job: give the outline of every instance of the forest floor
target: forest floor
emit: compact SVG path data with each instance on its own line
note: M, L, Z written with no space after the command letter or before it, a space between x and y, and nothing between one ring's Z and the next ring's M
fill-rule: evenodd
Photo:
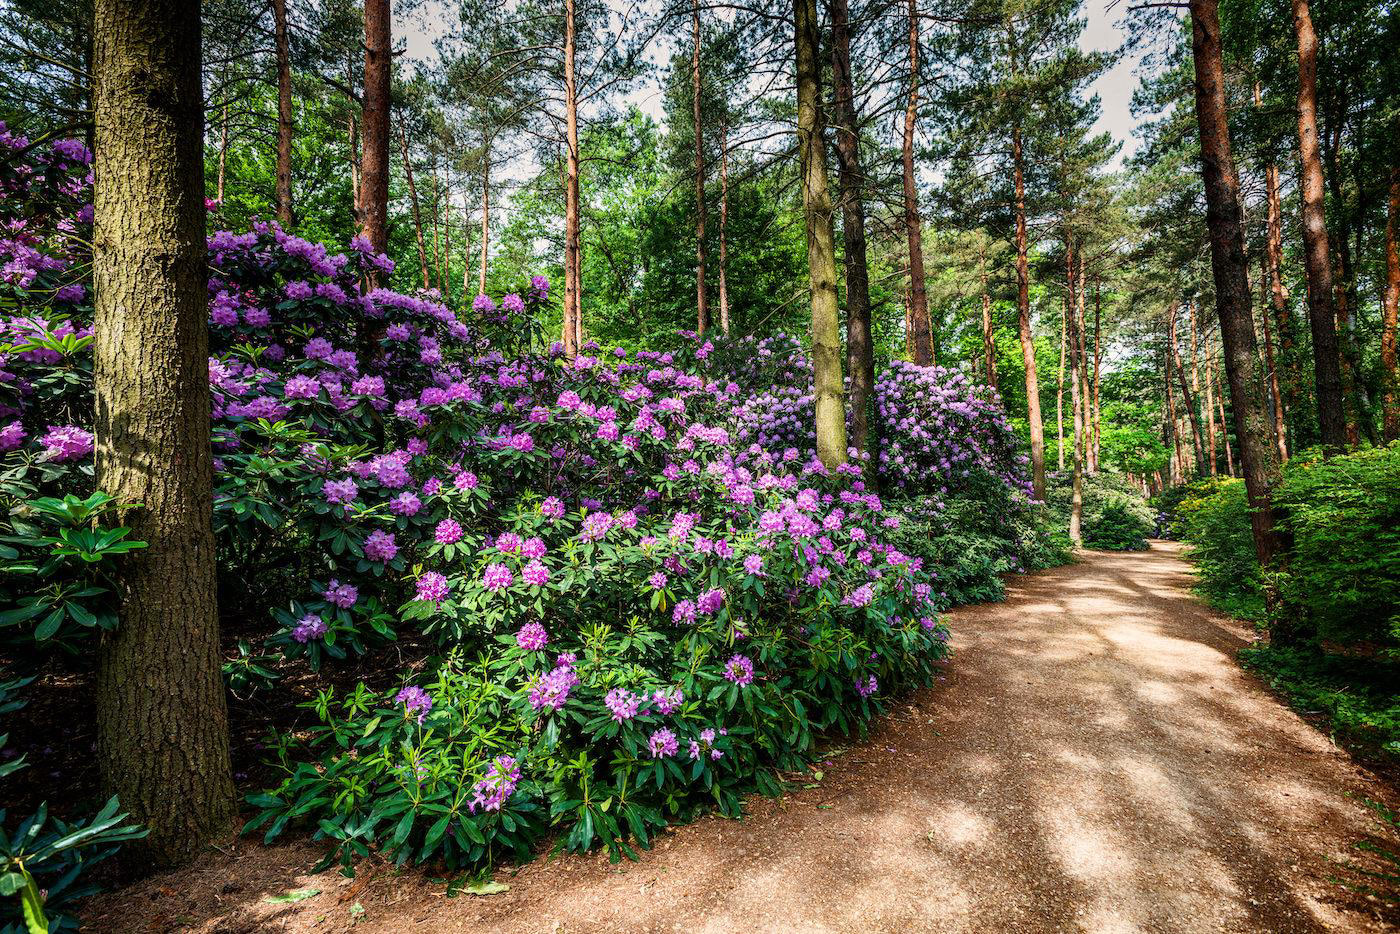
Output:
M830 749L816 773L799 778L785 798L752 800L742 821L708 818L665 835L639 862L611 865L599 854L544 859L496 874L502 894L447 896L448 883L427 873L365 863L352 881L332 871L308 875L320 851L306 843L268 847L238 839L190 868L94 899L86 908L87 929L97 931L303 932L864 931L1292 931L1388 929L1378 903L1338 881L1362 878L1340 864L1357 859L1353 845L1377 829L1362 799L1396 802L1393 788L1353 760L1238 667L1233 654L1253 637L1243 626L1214 614L1189 593L1193 577L1172 543L1156 543L1146 553L1085 553L1081 563L1013 580L1005 603L962 608L949 614L956 656L938 684L898 702L866 741Z

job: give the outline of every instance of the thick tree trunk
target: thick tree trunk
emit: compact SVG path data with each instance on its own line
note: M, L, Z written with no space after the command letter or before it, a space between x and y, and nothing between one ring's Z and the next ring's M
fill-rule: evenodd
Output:
M728 146L727 141L728 127L726 122L721 127L720 145L721 149L720 174L721 193L719 207L719 239L718 298L722 333L728 336L730 329L730 316L727 275L728 174L727 168Z
M909 255L910 300L913 329L914 363L929 367L935 363L930 319L927 302L926 284L922 251L922 226L918 203L913 152L919 94L919 37L917 0L908 0L908 50L909 82L904 119L902 149L902 175L905 224Z
M1012 133L1012 150L1015 200L1015 229L1018 321L1018 333L1024 362L1028 425L1030 438L1033 491L1036 498L1043 501L1046 493L1044 429L1042 421L1032 328L1029 294L1028 238L1026 215L1022 137L1019 127L1014 127Z
M817 456L829 470L847 461L847 448L841 356L832 204L827 186L826 153L822 123L818 24L815 0L794 0L796 77L798 117L797 125L811 294L812 338Z
M478 287L478 295L487 294L487 280L489 253L490 205L491 137L484 134L483 145L482 196L482 207L480 261Z
M864 171L859 158L859 129L854 107L853 73L851 69L848 0L830 0L829 8L833 34L832 67L834 86L836 144L843 223L846 282L847 366L850 380L849 445L863 452L869 452L869 419L874 383L873 337L863 197Z
M565 246L563 340L565 354L572 359L577 353L581 343L580 284L581 263L580 258L579 156L577 94L575 79L575 55L576 29L574 0L564 0L565 12L564 77L566 127L565 224Z
M364 0L365 57L362 119L363 127L363 151L361 173L361 193L363 216L362 232L377 252L387 252L387 213L389 181L389 137L391 54L390 0Z
M701 97L701 28L699 0L694 0L692 7L692 32L693 42L691 66L693 127L694 133L694 178L696 202L696 284L697 306L697 333L703 336L709 325L709 314L706 281L707 263L705 233L707 217L705 191L705 168Z
M429 272L419 199L417 193L406 132L401 123L400 128L401 155L410 196L410 201L415 233L417 251L420 261L423 286L425 290L430 287Z
M1310 324L1313 340L1316 397L1322 443L1332 452L1341 451L1347 444L1342 392L1338 338L1336 333L1333 283L1324 205L1324 180L1320 156L1317 122L1316 83L1318 47L1307 0L1292 0L1294 25L1297 37L1299 66L1298 119L1301 163L1302 222Z
M275 60L276 64L278 97L278 122L275 179L276 218L284 228L291 228L294 223L292 197L292 142L293 126L291 73L286 0L273 0Z
M1240 461L1245 483L1257 560L1262 568L1271 568L1282 553L1271 496L1280 476L1269 434L1269 417L1265 402L1252 314L1238 180L1230 146L1217 0L1191 0L1196 106L1215 292ZM1273 635L1285 642L1298 633L1285 624L1277 624Z
M95 5L96 153L94 264L96 486L129 507L121 519L147 547L132 553L118 567L121 626L101 639L96 686L99 762L105 789L151 831L138 850L151 867L183 862L230 828L234 799L216 603L208 362L200 6L171 0L98 0Z
M1381 348L1381 363L1383 387L1383 438L1388 442L1400 439L1400 374L1397 370L1397 352L1400 336L1397 332L1397 319L1400 312L1400 167L1392 167L1390 174L1386 236L1386 284L1383 301Z

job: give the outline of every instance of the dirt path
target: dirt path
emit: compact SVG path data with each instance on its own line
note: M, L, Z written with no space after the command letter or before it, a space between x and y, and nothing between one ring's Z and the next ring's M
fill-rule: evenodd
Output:
M1330 882L1328 862L1372 827L1354 796L1384 797L1384 787L1242 672L1232 658L1245 634L1189 597L1190 572L1167 543L1145 554L1089 554L1081 564L1019 579L1006 603L965 608L950 614L957 655L945 681L897 706L870 740L832 757L817 788L753 804L743 822L707 819L669 835L639 862L611 866L600 856L568 857L497 874L512 890L492 897L443 897L445 886L417 874L363 872L353 883L334 874L303 875L314 854L305 847L262 848L243 842L235 855L104 898L90 918L92 930L339 931L372 932L793 931L1290 931L1382 929L1364 902ZM264 900L297 887L319 887L323 893L293 906Z

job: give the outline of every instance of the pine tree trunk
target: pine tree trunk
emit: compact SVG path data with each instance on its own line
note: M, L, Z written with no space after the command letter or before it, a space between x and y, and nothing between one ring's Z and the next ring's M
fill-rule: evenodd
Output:
M1044 501L1046 492L1044 428L1042 421L1032 328L1029 294L1028 239L1026 214L1022 137L1018 126L1012 130L1012 148L1015 202L1015 228L1018 323L1018 333L1024 362L1028 425L1030 437L1033 491L1036 499Z
M391 51L390 0L364 0L365 57L362 119L363 151L361 168L362 232L377 252L387 252L387 212L389 177L389 136Z
M1227 428L1222 428L1222 436L1227 462L1227 471L1230 476L1236 476L1235 465L1229 435ZM1222 390L1217 396L1216 403L1221 424L1226 426L1226 411L1224 401L1225 395L1222 384ZM1215 376L1219 383L1218 369ZM1211 367L1214 369L1214 362Z
M200 6L171 0L97 0L95 4L96 161L94 260L96 486L129 507L121 519L147 547L126 557L117 568L121 626L101 639L96 687L99 763L105 790L152 833L134 849L150 866L165 867L184 861L230 829L234 798L216 602L208 361Z
M1271 397L1274 420L1274 439L1279 455L1280 464L1286 463L1288 458L1286 425L1283 399L1279 374L1279 362L1276 354L1269 311L1268 292L1264 291L1261 297L1261 311L1260 318L1262 322L1269 393ZM1271 250L1266 250L1264 275L1261 280L1263 290L1270 290L1269 254ZM1226 448L1229 455L1227 430ZM1226 423L1222 414L1222 426Z
M833 34L832 65L834 88L836 144L843 224L846 282L847 362L850 384L849 413L849 445L863 452L869 452L869 417L874 388L874 356L865 223L862 189L865 174L859 158L859 129L854 108L853 74L851 69L848 0L830 0L829 8Z
M1262 568L1271 568L1282 555L1272 501L1273 490L1279 479L1279 467L1269 440L1269 415L1266 409L1252 314L1238 180L1230 146L1217 0L1191 0L1196 102L1213 278L1240 460L1245 483L1257 560ZM1277 624L1273 635L1285 642L1297 634L1288 624Z
M902 174L905 224L909 255L910 300L913 329L914 363L924 366L935 364L922 251L922 226L918 203L913 151L919 93L919 37L917 0L908 0L909 37L908 41L909 86L904 117L902 151Z
M1069 537L1076 547L1083 547L1082 523L1083 503L1083 458L1085 426L1083 407L1085 400L1082 390L1083 376L1082 347L1079 318L1076 309L1076 303L1072 296L1066 302L1067 329L1070 349L1070 360L1071 400L1073 416L1071 508L1069 524Z
M436 156L432 167L433 185L432 221L433 227L433 261L436 286L440 292L444 277L441 238L440 211L442 199L442 185L439 177Z
M276 220L286 229L290 229L294 223L292 199L292 143L293 125L291 75L286 0L273 0L275 55L278 96L278 122L275 177Z
M1346 441L1338 340L1335 323L1334 296L1324 201L1324 179L1321 163L1317 124L1316 83L1318 47L1307 0L1291 0L1298 45L1299 75L1298 109L1301 170L1302 225L1308 290L1309 317L1313 340L1316 396L1321 440L1331 452L1345 449Z
M1102 356L1101 333L1101 282L1096 275L1095 282L1094 353L1093 364L1093 378L1092 391L1093 395L1092 420L1091 472L1097 472L1099 468L1101 435L1100 434L1101 408L1101 368Z
M1400 167L1391 167L1386 234L1386 284L1383 301L1381 348L1380 354L1383 386L1383 437L1388 443L1400 439L1400 374L1397 370L1397 352L1400 336L1397 332L1397 321L1400 311Z
M722 124L720 144L721 150L720 175L721 192L719 208L719 248L718 297L720 312L721 330L727 337L730 332L730 317L727 275L727 230L728 208L728 147L727 140L728 128L727 123Z
M847 451L833 220L834 211L828 189L824 135L822 126L818 20L815 0L794 0L796 77L798 116L797 126L811 294L812 338L817 456L829 470L847 461Z
M491 136L483 135L482 206L481 235L478 295L487 294L487 278L489 254L490 202Z
M410 199L418 255L420 263L423 286L425 290L430 287L429 272L421 213L421 209L415 183L406 132L401 123L400 131L401 152Z
M1082 419L1080 439L1081 447L1080 453L1082 469L1091 471L1089 467L1087 435L1089 421L1088 410L1090 397L1089 386L1086 320L1086 286L1085 259L1081 250L1079 261L1075 318L1076 324L1078 375Z
M577 354L581 341L580 304L579 300L581 267L580 258L579 155L577 101L575 77L575 40L576 32L574 0L565 0L564 89L566 118L565 245L563 342L566 355L571 359Z
M984 372L988 386L993 389L997 389L997 379L995 363L995 348L991 298L986 289L985 273L983 279L983 290L981 294L982 315Z
M1058 471L1064 471L1066 464L1064 445L1065 434L1064 430L1063 405L1068 355L1068 341L1070 305L1072 300L1071 295L1073 288L1073 275L1072 271L1073 253L1071 244L1066 239L1066 271L1067 279L1066 292L1062 307L1059 362L1057 377L1056 406L1057 448Z
M705 168L701 97L701 28L699 0L694 0L692 7L692 34L693 42L691 66L693 131L694 135L694 178L696 201L696 267L697 333L703 337L709 325L709 314L706 281L707 263L705 233L707 217L705 191Z
M452 206L452 188L451 167L450 162L445 169L444 192L442 207L443 247L443 272L441 283L444 300L451 302L451 283L452 279L451 260L452 241L451 234Z
M1190 328L1190 357L1192 394L1195 400L1199 403L1201 388L1198 361L1199 350L1198 339L1200 328L1196 315L1194 303L1187 303ZM1207 397L1205 411L1205 430L1209 455L1208 472L1212 476L1217 473L1217 456L1214 426L1214 415L1209 388L1209 377L1207 377Z
M226 160L228 144L228 128L229 106L226 102L223 107L222 112L216 186L216 201L222 207L224 197L226 166Z
M1174 319L1170 322L1171 336L1171 350L1174 367L1178 376L1183 405L1186 410L1192 433L1193 452L1198 475L1205 476L1206 470L1203 440L1197 399L1191 390L1177 349L1176 324ZM1192 307L1188 302L1188 310Z

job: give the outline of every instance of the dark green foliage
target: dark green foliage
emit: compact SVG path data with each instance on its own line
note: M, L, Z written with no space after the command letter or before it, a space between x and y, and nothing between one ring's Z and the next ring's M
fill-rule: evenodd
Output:
M1141 493L1120 474L1106 471L1082 477L1082 529L1086 547L1114 551L1144 550L1148 548L1146 538L1154 533L1155 514ZM1071 511L1072 477L1067 473L1053 473L1048 476L1049 484L1047 494L1048 505L1058 527L1067 530Z
M1190 554L1200 578L1198 590L1215 607L1233 617L1261 622L1265 614L1260 575L1253 543L1243 480L1234 479L1216 479L1193 484L1188 495L1178 504L1172 524L1173 534L1190 545Z

